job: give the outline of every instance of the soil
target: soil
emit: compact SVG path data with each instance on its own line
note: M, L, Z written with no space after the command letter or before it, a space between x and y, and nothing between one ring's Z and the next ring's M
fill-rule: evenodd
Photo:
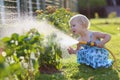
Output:
M41 74L50 74L58 73L62 72L55 67L56 66L50 65L43 65L39 67L39 70Z

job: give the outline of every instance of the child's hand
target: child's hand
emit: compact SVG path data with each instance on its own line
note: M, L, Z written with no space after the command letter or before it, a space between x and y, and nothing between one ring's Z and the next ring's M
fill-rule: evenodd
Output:
M68 50L69 54L74 54L75 52L76 51L72 48L70 47L66 50Z
M97 43L96 46L100 48L103 48L104 47L104 43L100 42L101 43Z

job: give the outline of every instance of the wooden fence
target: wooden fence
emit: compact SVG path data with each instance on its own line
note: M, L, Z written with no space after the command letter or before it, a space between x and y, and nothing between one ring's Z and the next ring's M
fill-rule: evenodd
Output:
M46 6L51 5L52 5L56 6L60 8L60 7L69 8L73 11L77 11L77 0L0 0L0 24L10 23L9 22L11 18L13 22L15 18L16 20L16 17L19 18L24 15L27 15L32 16L35 11L36 10L41 9L45 10Z

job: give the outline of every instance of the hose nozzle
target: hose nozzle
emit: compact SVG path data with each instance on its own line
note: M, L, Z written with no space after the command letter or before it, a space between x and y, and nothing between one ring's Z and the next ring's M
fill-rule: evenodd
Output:
M91 42L82 41L78 43L80 44L84 44L92 46L96 46L97 45L96 42L93 42L89 41Z

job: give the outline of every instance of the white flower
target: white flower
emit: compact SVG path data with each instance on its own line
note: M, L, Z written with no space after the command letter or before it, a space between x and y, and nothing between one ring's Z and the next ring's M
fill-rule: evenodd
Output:
M18 41L15 41L15 44L18 45Z
M6 52L3 51L2 54L3 58L4 57L6 56Z
M11 39L11 43L14 43L16 41L12 40Z

